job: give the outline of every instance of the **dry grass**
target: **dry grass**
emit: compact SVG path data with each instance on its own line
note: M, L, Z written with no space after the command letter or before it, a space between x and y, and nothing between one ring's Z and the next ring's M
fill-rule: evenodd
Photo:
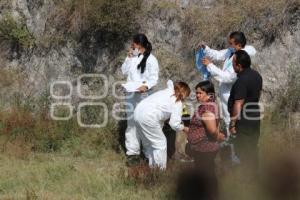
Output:
M1 147L0 162L0 199L125 199L172 199L177 165L175 164L165 173L150 170L143 166L128 170L125 166L125 159L123 154L116 154L113 150L118 148L118 132L116 123L112 122L104 129L90 130L79 128L75 119L68 122L54 122L47 115L47 107L38 114L22 106L18 106L12 109L0 112L0 141ZM182 25L184 32L184 42L188 48L203 40L213 46L223 46L226 41L224 36L234 29L244 31L252 39L264 39L267 45L274 37L278 37L283 29L295 19L288 11L299 9L299 1L267 0L260 1L254 0L243 0L238 2L233 0L226 0L211 9L199 8L188 8L185 12L186 17ZM78 40L88 32L95 36L100 36L99 40L109 43L113 39L130 36L136 24L134 13L138 8L135 0L122 1L118 0L111 1L93 0L66 0L59 3L51 19L57 29L57 34L50 35L49 46L53 45L52 40L59 42L65 35L72 34ZM277 154L296 151L295 137L299 130L290 130L288 126L269 117L263 123L260 145L262 161L266 163L275 159ZM256 185L244 183L242 171L221 178L222 195L226 200L233 196L237 199L255 199L261 191ZM191 81L197 78L186 75L191 71L182 60L176 57L171 53L158 48L156 53L164 69L161 74L162 77L176 79L183 78ZM21 78L15 77L18 73L0 69L0 89L12 87ZM291 83L286 96L297 94L299 86L293 87L300 81ZM298 96L296 95L292 103L284 112L288 113L298 106ZM162 2L159 6L168 9L175 5ZM293 81L300 80L296 76Z
M176 180L176 175L178 175L179 165L173 162L169 163L169 168L167 172L163 173L156 171L152 171L144 165L129 169L125 165L125 157L121 154L117 154L111 150L107 150L102 152L100 156L93 156L86 154L72 155L65 151L58 153L49 153L45 154L37 153L32 153L26 156L26 159L5 153L0 155L1 164L0 167L0 198L15 199L83 199L139 199L143 196L143 199L174 199ZM221 197L225 200L230 199L256 199L267 200L268 198L263 186L255 183L245 181L243 170L234 170L220 178ZM290 141L282 140L285 136L280 134L280 129L265 124L263 128L263 135L261 143L263 163L276 160L268 158L276 154L281 149L286 149ZM80 146L79 150L83 151L83 148L89 148L90 143L86 143L84 146ZM274 136L276 129L279 133L275 138ZM280 162L275 164L280 166ZM86 139L91 136L89 134Z
M278 93L277 96L275 106L276 106L275 113L280 114L279 118L280 117L287 117L289 113L300 112L300 80L299 82L300 76L300 70L299 65L298 67L296 63L288 68L288 80L286 85L281 86L277 93Z
M55 40L67 36L71 39L73 38L77 41L87 41L90 39L95 39L101 43L101 45L106 45L106 48L116 44L116 47L121 47L119 45L125 42L132 34L138 28L136 15L140 7L140 1L136 0L128 0L124 1L120 0L107 1L101 0L63 0L65 1L56 2L55 10L50 14L48 25L56 30L56 37L53 33L50 37L54 36L56 38L48 38L48 40Z
M156 50L155 53L157 56L158 60L160 60L160 66L164 67L160 74L160 77L164 80L172 79L173 80L178 80L185 77L187 73L190 69L188 69L185 65L185 63L173 54L167 51L162 48L160 48Z
M23 199L30 197L29 199L34 199L33 197L40 199L65 199L109 199L139 199L143 196L143 199L165 199L168 184L163 185L159 181L155 186L147 187L138 185L133 179L129 177L129 173L127 169L124 165L123 158L112 152L106 152L101 158L95 159L87 159L83 157L67 157L51 154L33 154L26 160L22 160L11 158L1 155L0 159L5 164L0 166L0 198Z
M300 1L296 0L284 1L286 0L264 0L260 1L256 0L243 0L239 1L233 0L219 0L215 7L207 8L188 8L185 12L185 19L182 25L184 33L184 43L186 43L188 47L193 47L201 41L205 41L210 45L216 47L224 46L227 42L225 36L234 30L239 30L244 31L250 41L257 40L265 41L261 45L267 45L273 42L275 38L280 38L283 32L290 29L298 18L297 13L299 13Z
M0 86L3 90L3 88L12 87L16 86L22 83L23 80L24 82L24 77L20 72L20 70L1 68L0 69Z
M17 155L19 150L21 151L23 147L24 152L30 151L39 152L56 152L65 151L72 155L92 154L90 153L91 151L93 155L100 154L106 149L118 148L117 128L114 123L109 123L108 126L102 129L88 129L80 128L76 119L72 119L69 121L53 121L48 115L46 109L44 112L36 113L35 114L26 108L19 107L6 110L1 112L0 117L0 131L1 135L2 151L13 153L14 148L10 148L14 145L19 146L21 149L15 149Z
M106 129L96 130L79 129L73 122L67 122L59 123L53 122L46 117L38 117L25 110L12 110L10 114L6 112L0 112L0 125L2 152L0 156L1 163L0 168L0 199L85 199L141 199L174 199L174 194L179 167L178 163L174 162L169 163L168 171L164 173L150 170L144 165L129 169L125 167L125 159L123 154L116 153L112 148L116 141L116 124L111 124ZM260 145L262 163L267 164L276 159L280 153L287 153L295 151L294 136L297 132L292 132L282 124L273 121L268 114L263 123ZM236 170L220 178L221 194L224 199L259 199L259 194L266 195L263 189L255 183L245 182L243 170Z
M7 9L11 7L11 0L1 0L0 3L0 8L1 10L4 9L2 10Z

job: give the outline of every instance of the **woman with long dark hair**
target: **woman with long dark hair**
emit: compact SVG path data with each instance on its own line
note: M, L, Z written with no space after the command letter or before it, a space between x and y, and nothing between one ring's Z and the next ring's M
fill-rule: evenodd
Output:
M157 84L159 75L159 67L158 62L156 58L152 53L152 45L144 34L138 34L133 37L132 43L125 61L122 66L122 73L127 76L127 83L123 85L125 85L126 92L127 118L127 127L125 137L126 154L128 158L128 164L134 163L139 160L141 143L139 138L137 137L133 119L133 112L136 106L139 102L150 94L153 87Z

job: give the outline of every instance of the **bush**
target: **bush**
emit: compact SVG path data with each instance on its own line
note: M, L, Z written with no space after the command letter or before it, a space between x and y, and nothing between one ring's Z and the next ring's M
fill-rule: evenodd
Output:
M10 14L5 14L3 18L0 22L0 42L7 42L11 43L13 47L18 48L32 48L34 44L35 40L33 36L29 31L24 23L18 24Z
M76 117L74 117L68 121L56 121L51 119L48 114L49 111L45 108L45 110L41 109L39 113L35 113L28 109L29 106L23 105L0 111L0 132L1 142L4 142L2 150L11 154L24 151L49 152L57 152L64 151L65 153L69 153L75 156L82 155L90 157L99 155L103 150L112 149L118 150L118 136L117 125L114 121L109 121L108 125L103 128L92 129L86 128L82 128L78 125ZM88 113L95 117L95 111L89 110ZM20 148L15 148L15 146L20 146Z
M25 110L19 109L14 109L1 115L1 119L2 125L0 131L2 136L6 137L6 144L3 146L6 146L15 141L22 139L24 143L29 145L33 151L42 152L48 152L59 151L63 145L66 141L73 137L78 137L79 133L79 129L75 120L64 122L53 121L50 119L39 116L35 116L30 112Z
M75 37L76 40L96 38L98 42L99 42L106 47L110 47L115 44L114 48L119 48L119 45L128 39L138 28L137 17L136 15L139 11L141 2L138 0L113 0L109 1L103 0L65 0L57 4L57 11L53 13L52 19L56 25L57 32L63 30L62 34L70 34Z

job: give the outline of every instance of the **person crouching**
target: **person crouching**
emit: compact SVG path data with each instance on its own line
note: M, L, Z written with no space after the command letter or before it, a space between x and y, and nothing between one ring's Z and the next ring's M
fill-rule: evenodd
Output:
M136 108L134 112L134 117L136 129L139 136L142 142L143 149L145 157L148 159L150 168L156 168L165 169L167 164L167 141L165 136L162 130L163 123L169 118L169 124L173 130L177 132L189 129L183 125L181 120L182 112L182 103L185 98L189 96L191 91L188 85L184 82L173 82L169 80L167 89L162 90L155 93L140 102Z

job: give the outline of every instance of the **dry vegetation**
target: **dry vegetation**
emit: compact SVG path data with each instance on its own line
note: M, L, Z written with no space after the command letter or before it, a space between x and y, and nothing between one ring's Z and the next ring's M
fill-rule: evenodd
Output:
M186 12L186 17L182 26L185 36L184 40L189 47L193 47L201 41L205 41L212 46L217 46L221 47L226 44L226 40L224 40L224 35L228 35L233 30L243 30L250 40L261 40L265 42L261 45L268 45L273 42L275 38L280 38L280 37L284 31L291 29L299 18L300 2L299 0L264 0L260 1L256 0L219 0L216 7L208 8L189 8Z
M299 112L300 110L300 80L300 67L295 64L289 68L287 85L281 87L278 92L277 102L276 107L277 107L276 111L277 113L281 113L280 117L285 117L290 113Z
M48 114L49 100L47 95L41 102L30 102L20 103L19 99L11 99L13 104L8 110L1 107L0 116L0 199L130 199L173 199L172 187L175 182L176 164L164 174L149 171L142 166L136 169L128 170L125 166L124 154L118 153L119 147L119 131L116 122L111 121L107 127L102 129L84 129L79 127L75 119L65 122L58 122L51 120ZM282 0L243 0L239 1L231 0L220 0L218 6L211 8L189 8L185 11L185 18L182 24L184 32L184 42L189 48L203 40L213 46L225 46L224 36L234 29L244 29L250 40L263 39L266 45L279 36L283 30L296 20L300 4L299 0L286 1ZM114 48L123 49L118 45L124 43L138 27L136 19L136 12L140 7L140 0L114 0L110 1L98 0L66 0L54 1L57 5L50 18L48 24L55 28L55 34L45 35L48 39L43 41L50 48L55 42L59 44L70 37L77 41L90 40L104 41L104 47L114 43ZM260 145L262 161L266 162L274 155L284 152L295 151L296 146L295 141L298 131L289 129L285 122L279 123L282 118L275 118L267 116L263 124ZM224 199L245 199L257 199L259 189L250 184L246 184L241 180L242 174L238 173L232 176L221 177L221 186ZM288 89L283 88L282 96L278 100L279 113L289 113L299 111L299 71L291 71ZM25 47L32 44L32 38L25 26L16 24L14 20L0 21L0 37L3 41L16 42L20 45ZM157 49L157 55L162 61L161 65L164 69L161 75L165 78L171 77L195 79L185 75L189 72L182 69L182 61L163 49ZM12 87L18 80L23 81L16 71L4 69L0 69L0 86L2 92L6 88ZM158 5L167 9L174 4L162 3ZM40 105L38 112L33 112L32 106ZM10 2L1 0L0 8ZM97 118L97 114L90 110L90 116Z
M100 43L101 42L100 46L108 47L113 49L117 47L118 48L132 35L134 31L138 29L138 25L136 15L140 7L140 1L136 0L114 0L110 1L100 0L64 0L56 3L55 9L52 13L47 25L56 29L56 35L53 40L59 39L58 35L70 37L78 41L88 41L93 38Z

